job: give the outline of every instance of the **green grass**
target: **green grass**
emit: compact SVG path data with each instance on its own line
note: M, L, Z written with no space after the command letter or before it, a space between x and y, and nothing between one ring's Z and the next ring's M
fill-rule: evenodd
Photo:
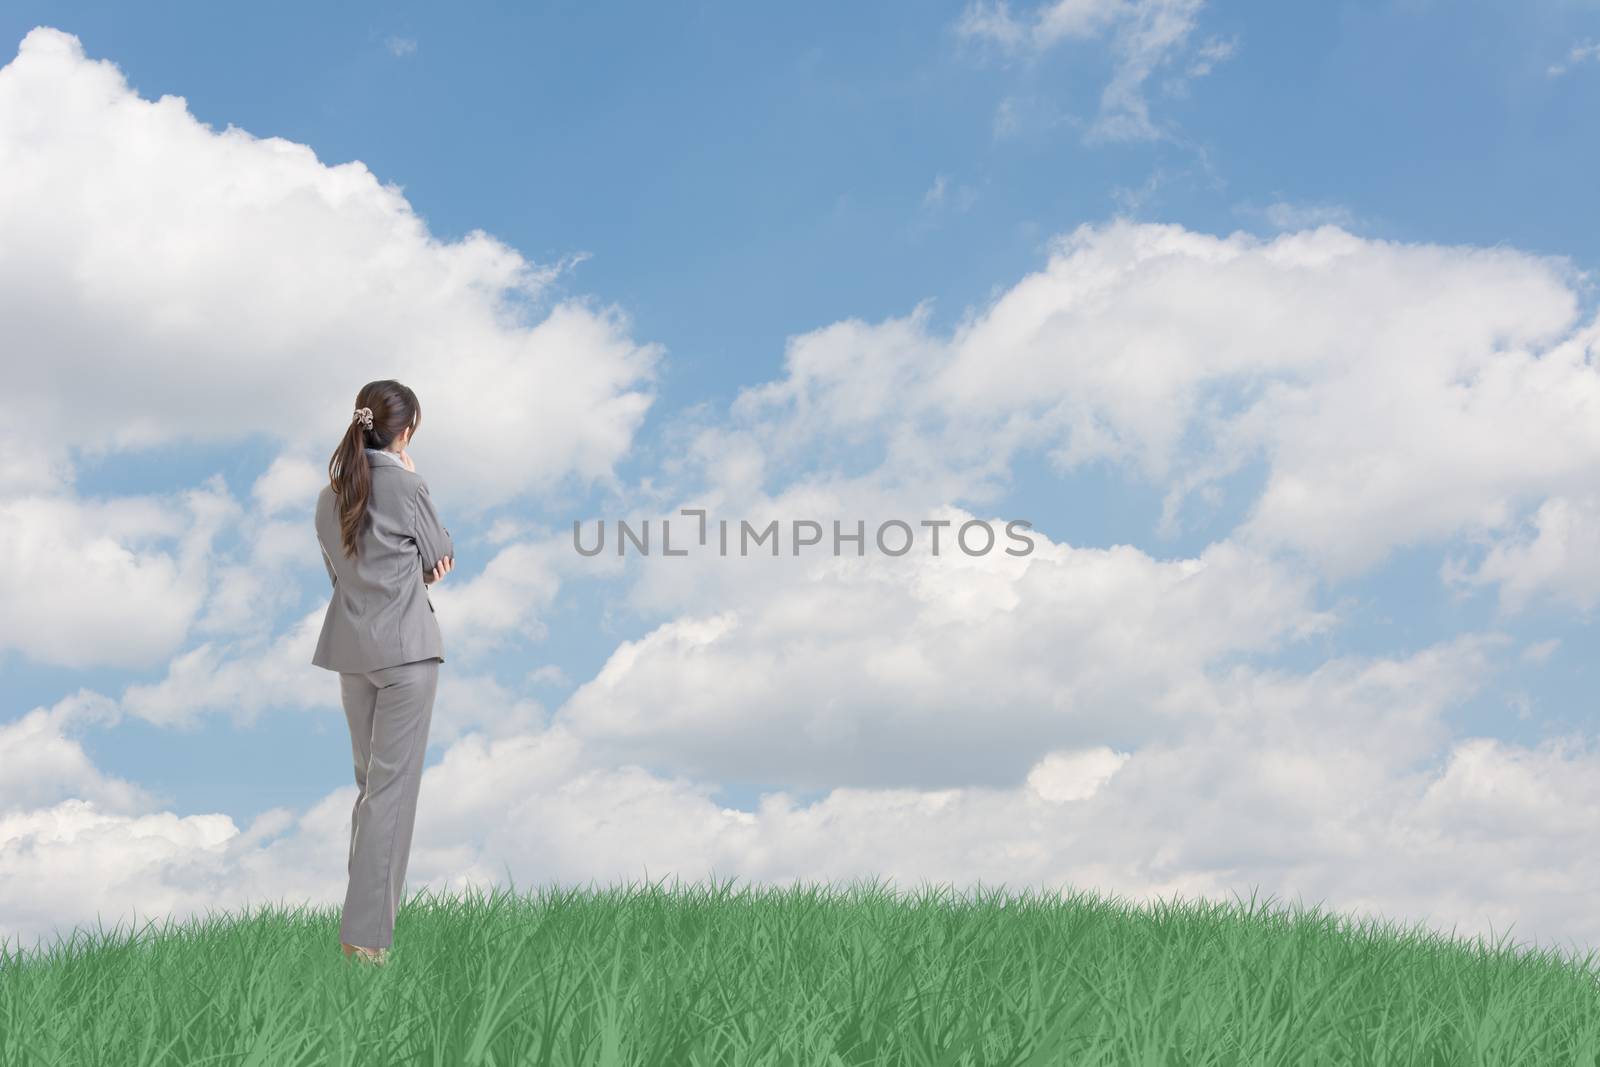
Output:
M1498 1067L1600 1064L1600 987L1592 958L1493 946L1299 909L1282 912L1257 903L1127 905L1089 896L927 889L907 898L879 887L732 889L708 888L510 891L405 900L387 968L346 962L339 951L337 909L262 907L241 916L215 914L134 934L77 931L38 951L0 955L0 1064L93 1067L314 1064L565 1065L1159 1065L1433 1065Z

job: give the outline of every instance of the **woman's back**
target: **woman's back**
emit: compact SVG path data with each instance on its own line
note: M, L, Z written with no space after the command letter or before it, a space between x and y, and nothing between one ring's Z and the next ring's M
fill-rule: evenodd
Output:
M370 466L371 486L356 559L346 557L342 544L339 512L331 485L322 487L316 504L315 527L333 589L312 664L337 672L364 672L422 659L444 659L440 632L423 573L454 552L448 529L440 523L425 481L392 452L369 448L363 450Z

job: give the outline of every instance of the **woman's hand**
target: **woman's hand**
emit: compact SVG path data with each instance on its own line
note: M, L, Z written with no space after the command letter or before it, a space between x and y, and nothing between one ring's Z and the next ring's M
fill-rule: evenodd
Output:
M441 579L453 569L453 557L443 557L432 570L425 572L424 577L425 584L431 584Z
M415 473L415 468L414 463L409 455L408 451L403 448L398 452L398 456L407 470Z

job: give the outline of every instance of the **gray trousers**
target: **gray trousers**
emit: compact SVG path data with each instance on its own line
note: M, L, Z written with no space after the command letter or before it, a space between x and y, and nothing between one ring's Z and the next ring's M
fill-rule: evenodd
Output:
M358 794L353 810L348 870L349 882L341 919L341 942L368 948L390 947L408 861L420 782L440 664L437 658L405 663L363 673L341 673L341 695L350 729Z

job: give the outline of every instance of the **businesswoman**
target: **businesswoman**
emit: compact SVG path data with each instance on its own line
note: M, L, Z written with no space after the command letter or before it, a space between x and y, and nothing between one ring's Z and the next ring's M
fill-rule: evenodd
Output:
M394 380L379 380L361 388L350 424L329 462L329 483L319 491L314 526L333 589L312 663L339 674L342 700L350 730L358 795L352 813L347 890L339 933L344 954L379 964L386 962L408 861L423 761L443 650L440 632L426 586L443 578L453 567L453 544L406 449L420 424L420 407L412 390Z

